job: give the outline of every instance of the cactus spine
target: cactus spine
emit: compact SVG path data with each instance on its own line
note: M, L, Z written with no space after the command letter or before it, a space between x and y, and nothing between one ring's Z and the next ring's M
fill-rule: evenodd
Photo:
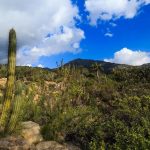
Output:
M8 72L7 77L6 90L4 100L3 108L2 113L0 119L0 126L2 131L4 131L9 120L11 108L13 97L14 88L15 76L16 59L16 44L17 42L16 37L16 33L14 29L11 29L9 33L9 39L8 56Z

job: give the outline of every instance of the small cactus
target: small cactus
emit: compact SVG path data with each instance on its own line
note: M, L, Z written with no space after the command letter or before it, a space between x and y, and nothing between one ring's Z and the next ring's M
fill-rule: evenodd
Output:
M9 39L8 56L8 72L7 77L6 90L4 98L4 102L2 112L0 119L0 126L2 131L4 131L9 120L11 108L12 101L13 99L14 89L15 75L16 59L16 44L17 42L16 37L16 33L14 29L11 29L9 33Z

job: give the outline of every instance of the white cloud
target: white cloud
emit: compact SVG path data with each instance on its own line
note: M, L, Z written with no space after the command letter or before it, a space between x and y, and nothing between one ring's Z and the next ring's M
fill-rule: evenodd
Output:
M71 52L73 53L78 52L79 48L79 44L81 39L84 38L84 33L82 30L75 28L64 27L63 32L64 33L60 32L56 33L49 38L45 38L45 40L41 42L37 48L36 46L31 49L25 48L21 49L18 53L18 60L20 64L24 64L25 61L28 65L31 62L38 62L38 59L42 56L48 56L55 55L61 53L67 52Z
M150 4L150 0L142 0L145 1L146 4Z
M109 62L121 64L126 64L130 65L137 66L148 63L150 63L150 53L142 51L135 51L125 48L122 49L114 54L114 58L110 59L106 59L103 61Z
M84 32L80 29L76 27L76 19L80 19L78 10L77 6L72 4L71 0L20 0L15 0L11 1L7 0L0 0L0 25L1 23L0 32L0 45L3 50L0 54L0 62L6 62L6 57L7 45L6 41L8 40L7 37L8 32L12 27L16 29L18 40L18 47L19 51L18 52L17 61L19 65L38 63L39 58L42 56L48 56L65 52L74 52L79 49L81 40L84 38Z
M135 17L137 15L138 11L142 6L150 4L150 0L86 0L85 3L86 10L89 12L89 16L91 23L91 24L96 25L98 20L106 20L104 21L119 19L117 18L123 17L129 19Z
M31 67L33 66L30 64L26 64L26 66Z
M105 33L105 36L108 37L113 37L113 34L108 32L109 33Z
M40 64L36 67L43 68L45 67L41 64Z

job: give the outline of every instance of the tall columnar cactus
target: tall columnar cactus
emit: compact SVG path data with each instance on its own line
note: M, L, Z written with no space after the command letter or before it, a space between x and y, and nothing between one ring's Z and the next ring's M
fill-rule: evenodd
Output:
M4 130L9 120L10 114L12 103L14 92L13 94L14 90L15 75L16 59L16 44L17 42L16 37L16 33L14 29L11 29L9 33L9 39L8 56L8 71L6 87L6 92L5 94L3 107L2 112L0 119L0 124L1 130L5 131Z

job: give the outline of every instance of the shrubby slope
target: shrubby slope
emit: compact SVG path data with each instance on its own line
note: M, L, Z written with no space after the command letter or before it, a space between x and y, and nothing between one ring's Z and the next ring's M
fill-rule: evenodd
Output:
M19 114L17 118L18 120L18 125L16 126L15 133L19 130L19 122L29 120L39 123L42 127L42 133L45 139L50 140L55 140L61 142L69 141L78 145L84 150L115 149L139 149L144 150L150 148L150 71L150 66L149 64L137 67L107 63L96 61L78 59L58 68L53 70L37 68L23 67L17 67L16 79L15 98L14 102L20 103L21 109L15 114ZM0 67L0 92L0 103L3 103L3 95L5 88L4 86L6 74L6 66L2 65Z

